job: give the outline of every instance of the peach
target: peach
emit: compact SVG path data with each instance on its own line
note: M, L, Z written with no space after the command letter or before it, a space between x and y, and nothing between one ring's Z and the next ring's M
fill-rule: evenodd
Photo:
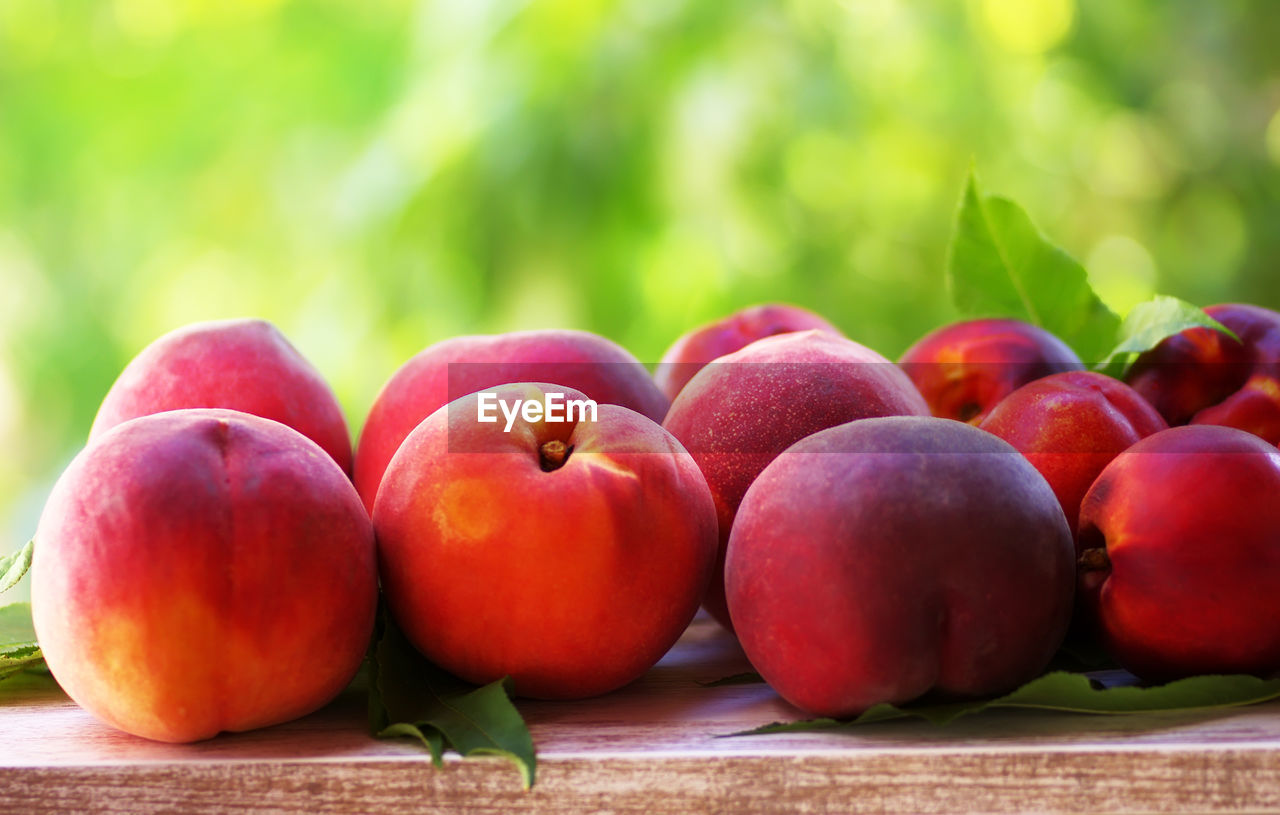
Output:
M714 498L719 522L720 554L704 605L716 620L729 627L722 580L724 552L737 508L751 482L778 454L805 435L855 419L900 414L928 415L928 407L902 371L879 354L851 340L815 329L761 339L708 365L691 380L674 402L663 425L688 449L706 477Z
M682 446L650 418L618 405L599 404L596 417L563 414L558 422L522 412L510 422L478 422L482 396L490 394L514 413L518 403L544 404L552 394L566 394L566 401L583 400L583 394L554 384L522 383L497 387L460 398L432 414L409 434L388 465L373 511L385 597L391 613L408 638L429 659L467 681L485 683L510 675L518 695L554 699L580 698L605 693L638 678L668 650L692 619L710 576L716 549L716 511L703 476Z
M841 332L817 314L793 305L772 303L748 307L719 320L700 326L679 337L664 354L655 371L655 381L669 399L673 400L692 377L708 363L717 358L739 350L754 341L770 336L804 330L817 329L841 336Z
M103 400L89 434L91 439L130 419L164 411L185 408L219 408L234 409L281 422L318 443L349 475L352 464L351 440L340 405L324 379L270 322L258 319L232 319L191 324L164 335L142 350L124 369Z
M564 330L537 330L503 334L456 337L435 344L418 353L393 374L377 396L361 432L355 460L354 483L370 513L386 467L403 440L424 418L454 399L489 387L512 382L543 381L578 390L597 401L625 406L660 423L669 404L643 366L623 348L602 337L587 332Z
M979 319L950 324L927 334L905 352L898 362L928 403L933 415L979 424L995 404L1021 385L1053 373L1083 369L1083 364L1072 349L1056 337L1038 326L1012 319Z
M1081 599L1097 622L1102 643L1120 665L1147 680L1160 681L1198 674L1247 673L1270 677L1280 670L1280 506L1280 453L1263 439L1239 429L1207 425L1175 427L1149 436L1116 457L1104 470L1083 499L1078 536Z
M1199 327L1186 330L1161 342L1156 348L1139 356L1126 380L1162 414L1170 425L1203 424L1227 426L1249 431L1273 444L1280 444L1280 313L1253 305L1223 304L1207 307L1205 312L1234 332L1240 341L1214 329Z
M1008 443L964 423L929 417L887 417L855 421L815 433L788 448L759 475L742 501L729 543L725 577L729 610L740 641L753 666L784 699L813 715L849 717L881 702L904 703L931 692L938 699L976 697L1007 692L1041 672L1063 640L1073 607L1074 559L1071 535L1058 502L1044 479Z
M1023 385L996 404L979 426L1010 443L1043 475L1055 493L1073 530L1077 527L1081 501L1098 474L1118 454L1146 436L1168 427L1162 417L1134 389L1111 377L1089 371L1071 371L1051 375Z
M72 699L106 723L133 734L167 742L201 741L224 731L245 731L294 719L319 708L339 693L359 668L371 635L378 593L372 526L347 476L321 447L283 424L232 410L185 409L139 417L100 434L75 458L56 483L37 528L31 590L34 625L50 671Z

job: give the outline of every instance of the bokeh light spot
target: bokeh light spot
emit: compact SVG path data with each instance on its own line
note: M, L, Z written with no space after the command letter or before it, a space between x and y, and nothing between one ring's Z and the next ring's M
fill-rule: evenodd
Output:
M1070 32L1074 23L1075 9L1074 0L982 0L982 17L994 40L1009 51L1021 54L1040 54L1060 43Z
M1248 230L1239 201L1232 193L1220 188L1205 186L1189 192L1175 203L1164 226L1168 246L1163 254L1177 260L1185 276L1197 281L1214 278L1219 283L1234 278L1247 243Z
M848 141L830 132L812 131L804 134L792 144L786 155L786 167L788 187L804 204L819 210L833 210L848 205L860 192L856 184L852 183L857 157Z
M1155 296L1157 276L1155 262L1146 248L1132 238L1122 235L1109 235L1098 242L1090 252L1086 263L1090 283L1103 302L1117 314L1124 315L1136 305Z
M1159 196L1169 188L1172 180L1168 159L1169 150L1160 132L1141 115L1126 111L1113 114L1095 131L1086 135L1092 146L1092 159L1089 171L1089 180L1092 187L1100 193L1123 198L1145 199Z
M1268 154L1274 164L1280 165L1280 110L1278 110L1272 117L1266 131L1266 145Z

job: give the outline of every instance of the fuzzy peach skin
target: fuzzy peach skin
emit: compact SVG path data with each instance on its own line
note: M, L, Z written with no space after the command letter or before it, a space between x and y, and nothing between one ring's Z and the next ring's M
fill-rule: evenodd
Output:
M1249 431L1273 444L1280 444L1280 313L1257 306L1242 304L1223 304L1207 307L1205 312L1237 334L1238 341L1215 329L1196 327L1162 341L1156 348L1137 357L1126 380L1164 416L1170 425L1197 424L1223 425Z
M131 418L181 408L222 408L238 410L281 422L315 441L350 475L352 464L351 438L340 406L330 386L274 325L262 319L234 319L195 323L166 334L147 346L127 365L105 397L90 431L91 440Z
M1054 374L1021 386L995 405L979 427L1011 443L1044 476L1057 497L1074 533L1085 493L1102 470L1115 456L1145 437L1168 427L1163 418L1134 389L1111 377L1083 370Z
M1038 326L1012 319L980 319L953 323L930 332L905 351L898 362L928 403L933 415L979 424L997 403L1021 385L1053 373L1084 369L1083 364L1073 350L1058 338Z
M284 722L314 711L338 694L359 668L372 631L378 587L372 526L348 478L326 452L304 436L274 421L230 410L186 409L132 419L98 436L73 461L55 485L37 528L31 591L35 629L50 671L72 699L104 722L132 734L166 742L189 742Z
M385 469L402 441L421 421L452 400L481 389L507 383L535 381L554 383L581 391L594 400L628 407L660 423L669 404L644 367L626 350L603 337L583 331L541 330L501 334L457 337L439 342L418 353L393 374L375 399L360 436L355 463L354 482L370 513Z
M508 675L521 696L554 699L582 698L611 691L639 677L672 646L694 615L711 574L716 548L716 517L709 490L694 461L673 437L646 416L616 405L599 404L596 421L555 422L518 420L508 433L501 424L477 423L478 395L472 393L435 412L410 433L389 464L373 512L384 592L391 613L410 641L432 661L470 682L486 683ZM554 384L515 384L489 389L503 399L539 399L550 391L580 395Z
M1075 557L1065 517L1044 479L1008 444L965 423L929 417L890 417L859 420L815 433L785 450L753 483L741 504L729 544L725 576L729 610L740 641L753 666L783 698L812 715L853 716L880 702L903 703L931 692L942 698L976 697L1007 692L1041 672L1063 640L1072 611Z
M730 626L723 590L723 556L738 505L753 480L778 454L805 435L855 419L889 415L928 415L928 406L899 368L874 351L854 341L816 330L767 337L710 363L691 380L674 402L663 425L689 450L706 477L714 497L719 521L720 553L704 606L722 625Z
M669 399L674 400L680 391L694 375L712 360L736 351L759 339L780 334L813 329L824 331L841 337L843 333L819 315L794 305L771 303L745 308L716 321L698 327L679 337L664 354L654 373L655 381Z
M1146 680L1161 681L1198 674L1247 673L1270 677L1280 670L1280 475L1280 452L1255 435L1234 428L1197 425L1172 428L1147 437L1115 458L1094 483L1083 501L1078 536L1081 598L1097 621L1102 642L1119 664Z

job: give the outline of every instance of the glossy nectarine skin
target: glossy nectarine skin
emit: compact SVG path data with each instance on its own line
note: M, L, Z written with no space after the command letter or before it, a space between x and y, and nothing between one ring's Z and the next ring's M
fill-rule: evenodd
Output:
M841 332L818 314L790 304L772 303L748 307L721 319L696 328L679 337L664 354L654 373L655 381L669 399L673 400L692 377L710 361L738 350L759 339L785 333L815 329L842 336Z
M451 338L435 344L418 353L393 374L376 397L360 435L355 463L354 482L370 513L386 467L402 441L427 416L454 399L482 389L513 382L547 382L578 390L599 402L622 405L661 423L669 404L644 367L625 349L602 337L584 331L538 330Z
M1074 371L1050 375L1021 386L999 402L979 426L1010 443L1044 476L1060 502L1073 531L1077 525L1081 501L1098 474L1118 454L1146 436L1168 427L1162 417L1133 389L1111 377L1094 372Z
M636 679L667 651L692 619L709 579L716 551L716 513L705 481L685 449L652 420L620 406L600 404L596 422L517 422L509 434L499 425L476 423L477 397L470 394L431 415L406 438L389 465L373 511L384 591L390 611L410 641L432 661L470 682L485 683L510 675L516 694L541 698L579 698L607 692ZM539 393L566 390L553 384L519 384L490 389L504 398L540 398Z
M1126 380L1162 414L1170 425L1195 424L1221 425L1246 430L1274 444L1280 443L1280 313L1254 305L1223 304L1208 307L1204 311L1236 334L1239 341L1215 329L1199 327L1185 330L1138 357Z
M929 417L890 417L859 420L818 432L792 445L761 473L742 500L729 544L725 576L729 608L738 637L751 663L783 698L810 714L847 717L882 702L903 703L932 691L940 697L973 697L1006 692L1041 672L1063 639L1072 610L1075 559L1069 530L1057 501L1042 477L1008 444L967 424Z
M242 411L283 423L318 443L349 475L352 467L352 450L349 432L340 406L331 388L314 368L271 323L260 319L234 319L195 323L166 334L148 345L128 364L104 398L90 432L90 439L131 418L180 408L222 408Z
M722 575L724 552L737 508L752 480L785 448L808 434L856 419L890 415L928 415L928 407L900 369L874 351L851 340L820 331L812 330L765 338L708 365L691 380L674 402L663 425L689 450L707 478L719 518L720 553L716 575L703 604L717 620L728 627L730 623L724 599Z
M167 742L188 742L288 721L317 709L338 694L356 672L371 636L378 591L372 526L348 478L322 448L282 424L235 411L187 409L140 417L102 433L77 456L55 485L37 529L31 592L35 629L50 671L73 699L103 721L129 733Z
M1096 619L1103 643L1118 663L1144 679L1159 681L1203 673L1252 673L1265 676L1280 671L1280 475L1280 452L1254 435L1233 428L1199 425L1170 428L1138 442L1110 463L1084 497L1077 543L1082 551L1080 584L1082 597Z
M1083 369L1083 364L1072 349L1056 337L1038 326L1012 319L979 319L950 324L929 333L904 352L899 363L928 403L933 415L979 424L995 404L1021 385L1053 373Z

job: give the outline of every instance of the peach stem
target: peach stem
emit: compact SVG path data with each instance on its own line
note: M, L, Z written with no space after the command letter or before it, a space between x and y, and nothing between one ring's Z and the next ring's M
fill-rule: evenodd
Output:
M1087 549L1081 553L1078 563L1081 571L1088 572L1109 570L1111 564L1106 549L1101 547Z
M560 468L567 459L573 448L558 440L551 440L541 445L539 449L541 469L546 473Z

